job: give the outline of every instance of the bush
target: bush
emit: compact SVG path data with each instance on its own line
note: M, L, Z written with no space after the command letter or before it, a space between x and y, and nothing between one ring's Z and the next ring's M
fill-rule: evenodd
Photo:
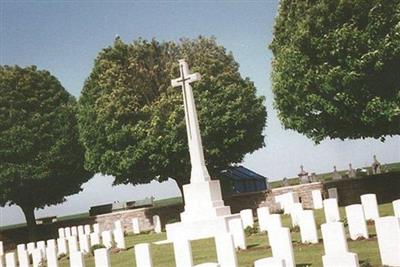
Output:
M244 230L246 236L250 236L254 234L257 234L258 232L258 227L254 226L254 227L247 226Z

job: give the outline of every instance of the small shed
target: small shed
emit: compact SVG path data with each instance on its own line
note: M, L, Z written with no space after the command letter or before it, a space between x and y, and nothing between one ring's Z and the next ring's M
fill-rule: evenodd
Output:
M219 178L221 185L223 195L230 195L240 193L262 191L269 190L268 180L267 178L249 169L242 166L232 166L222 171Z

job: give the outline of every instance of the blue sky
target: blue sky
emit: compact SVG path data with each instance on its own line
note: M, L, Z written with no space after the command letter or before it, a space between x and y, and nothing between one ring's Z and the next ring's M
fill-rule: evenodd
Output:
M78 98L84 81L91 71L95 57L101 49L111 45L117 33L125 42L130 42L140 37L147 39L155 38L159 40L178 40L183 37L215 36L218 42L232 52L235 58L239 62L241 74L253 80L260 95L265 95L268 114L266 133L266 147L246 156L243 164L273 180L297 175L301 164L305 165L305 170L319 173L332 170L333 165L337 165L338 169L345 169L350 161L354 167L370 165L374 153L382 163L400 161L400 137L388 138L385 143L373 139L359 140L327 140L316 146L307 138L293 131L283 129L274 111L270 77L272 55L267 46L272 39L273 24L279 1L161 1L157 2L97 1L80 2L76 1L62 2L41 1L36 2L18 1L1 1L0 6L0 63L4 64L25 66L35 64L41 69L46 69L56 76L69 92ZM116 200L133 200L153 195L157 198L171 197L180 194L173 181L136 186L111 186L113 178L97 175L84 186L84 190L79 194L72 196L63 204L46 208L36 212L36 216L53 215L60 215L87 211L91 205L110 202ZM19 207L10 207L0 208L0 225L23 222L24 219Z

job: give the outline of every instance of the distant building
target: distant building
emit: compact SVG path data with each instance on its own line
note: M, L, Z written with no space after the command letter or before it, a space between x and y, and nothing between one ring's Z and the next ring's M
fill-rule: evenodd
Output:
M269 189L268 180L267 178L248 169L242 166L232 166L221 172L219 178L222 190L223 195L230 195L239 193L262 191Z

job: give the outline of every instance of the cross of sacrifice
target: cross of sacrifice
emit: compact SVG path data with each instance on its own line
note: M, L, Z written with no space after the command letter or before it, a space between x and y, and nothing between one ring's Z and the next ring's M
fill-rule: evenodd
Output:
M192 169L191 174L191 182L199 182L211 180L209 174L205 166L204 156L198 120L194 97L192 88L191 83L202 79L199 73L190 74L188 65L184 59L179 60L180 76L179 78L171 80L171 86L176 87L181 86L183 92L185 117L188 139L190 156Z

